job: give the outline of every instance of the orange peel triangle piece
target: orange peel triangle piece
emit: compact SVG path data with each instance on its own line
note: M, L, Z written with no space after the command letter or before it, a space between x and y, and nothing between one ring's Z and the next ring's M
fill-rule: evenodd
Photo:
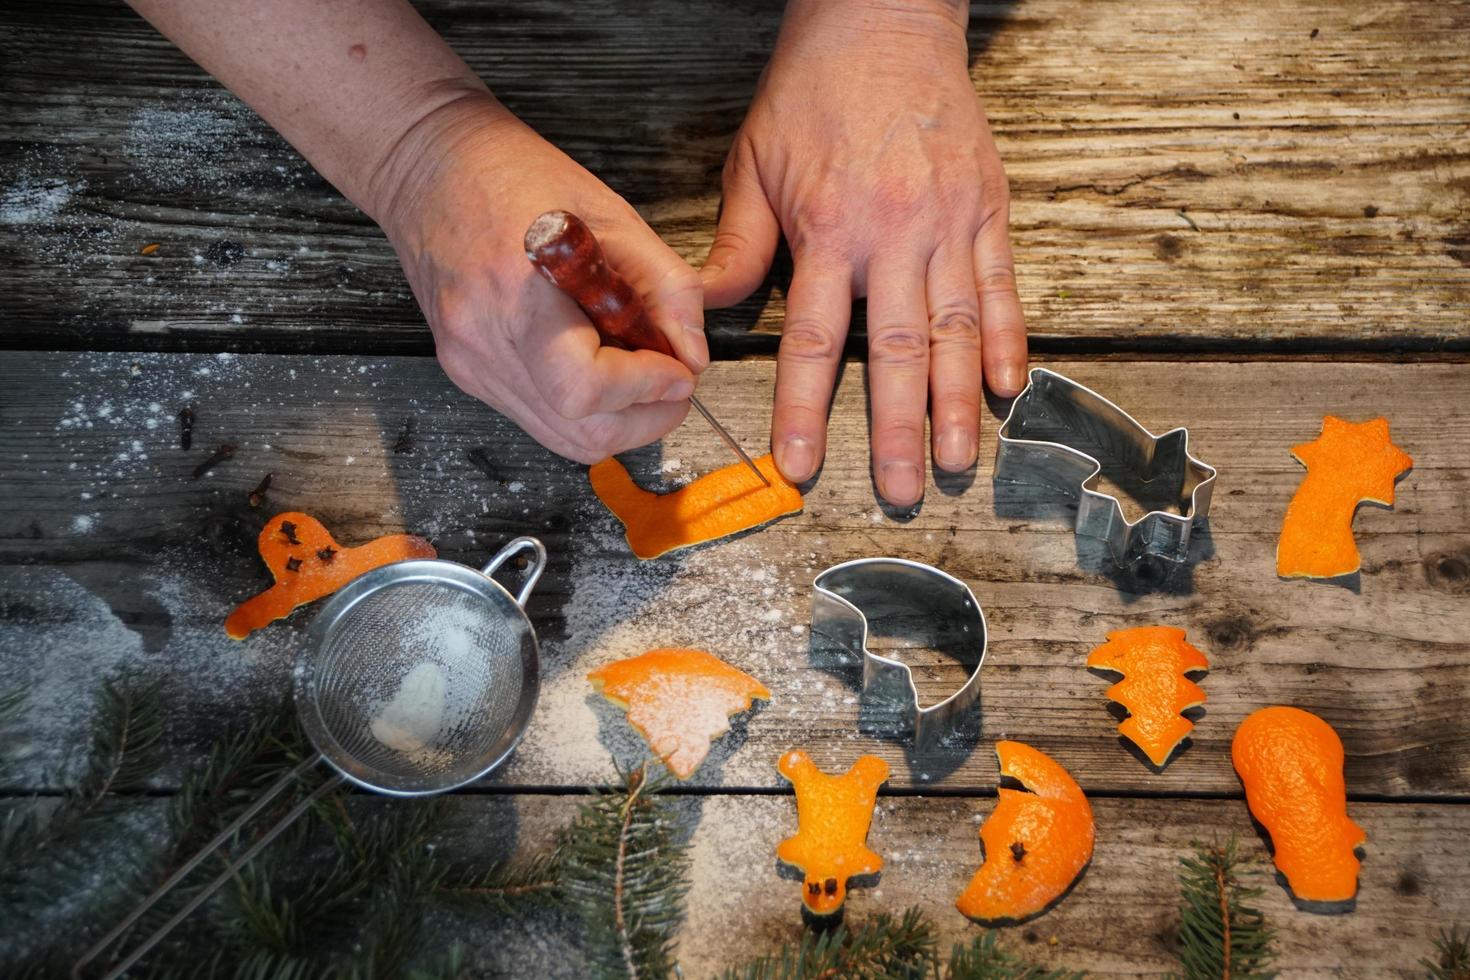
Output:
M998 804L979 830L985 854L983 863L955 904L960 913L982 923L1015 923L1041 913L1066 892L1092 858L1095 830L1092 809L1081 789L1065 769L1041 751L1019 742L999 741L996 746L1002 776L1016 779L1031 792L1001 786Z
M288 512L274 516L261 531L258 540L259 553L275 579L275 585L239 605L225 621L225 630L232 639L243 639L253 631L290 614L295 608L330 594L358 576L378 567L406 559L436 557L436 549L424 539L412 535L396 534L383 536L356 547L344 548L335 541L325 527L313 517L299 512Z
M1295 897L1304 901L1330 903L1347 902L1355 896L1360 863L1354 850L1367 839L1363 830L1347 816L1343 745L1338 735L1328 723L1312 713L1292 707L1278 706L1259 709L1241 722L1232 741L1232 761L1243 783L1250 812L1269 832L1276 866L1286 878Z
M778 762L778 771L794 785L798 814L798 833L778 844L777 859L804 872L803 903L814 915L829 916L839 911L845 901L849 877L878 873L884 865L881 857L865 845L879 788L888 779L889 769L884 761L872 755L861 756L846 773L836 777L825 773L800 749L786 752Z
M1411 457L1391 442L1388 421L1382 417L1355 424L1333 416L1326 416L1318 439L1292 447L1291 454L1307 468L1306 475L1287 508L1277 548L1277 574L1282 577L1332 578L1357 572L1362 562L1350 527L1358 504L1364 500L1391 507L1394 501L1396 479L1414 465Z
M702 650L665 648L612 663L587 674L590 681L608 700L626 710L629 723L640 733L673 774L683 781L693 774L709 752L712 740L729 730L728 716L750 708L754 699L770 700L770 691L756 679Z
M1184 710L1205 703L1207 694L1185 675L1207 671L1210 665L1204 653L1187 642L1183 629L1164 626L1145 626L1110 632L1105 643L1092 650L1087 659L1086 666L1121 673L1125 678L1109 688L1105 695L1131 712L1118 726L1118 732L1139 747L1156 767L1163 767L1179 743L1193 730L1193 723L1181 715Z
M638 559L651 559L677 549L725 537L801 510L803 503L799 490L781 475L769 453L753 460L772 485L762 485L742 462L712 472L675 491L659 495L636 486L624 465L612 457L591 466L588 474L595 494L625 526L628 543Z

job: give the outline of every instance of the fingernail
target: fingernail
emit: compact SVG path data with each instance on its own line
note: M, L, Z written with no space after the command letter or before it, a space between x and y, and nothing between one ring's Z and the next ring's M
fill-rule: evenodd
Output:
M708 343L703 327L690 324L684 327L687 339L687 349L696 366L700 369L707 367L709 363Z
M1011 395L1019 393L1026 383L1026 373L1021 365L1008 364L1001 367L998 373L998 379L1002 390L1000 394Z
M800 437L792 437L784 442L778 449L776 454L778 467L787 478L794 482L802 482L809 478L815 468L815 456L812 445L805 439Z
M687 380L681 380L675 382L667 388L661 400L667 402L678 402L688 399L694 391L694 382Z
M906 506L916 502L922 494L922 476L917 466L910 462L896 461L883 464L880 470L879 490L884 499L893 504L900 506Z
M968 468L976 457L976 447L968 431L959 426L954 426L942 432L939 438L936 452L937 460L942 468L953 471Z

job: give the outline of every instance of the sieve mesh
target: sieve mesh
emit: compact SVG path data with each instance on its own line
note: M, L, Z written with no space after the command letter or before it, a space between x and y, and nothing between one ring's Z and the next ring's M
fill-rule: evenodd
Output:
M464 588L451 581L406 581L386 584L362 596L331 624L308 665L313 680L305 688L327 733L351 762L341 767L367 771L368 781L388 789L418 789L430 784L451 785L477 776L492 761L513 721L525 682L523 658L533 639L513 603Z

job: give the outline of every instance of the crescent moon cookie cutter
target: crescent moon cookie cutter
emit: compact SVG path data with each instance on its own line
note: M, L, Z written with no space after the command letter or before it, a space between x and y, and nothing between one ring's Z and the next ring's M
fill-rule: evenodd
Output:
M915 751L926 751L959 729L980 695L980 668L985 656L988 636L983 610L968 584L940 570L920 562L890 557L876 557L850 561L830 567L814 578L811 628L814 638L820 636L863 662L862 701L865 707L876 706L891 710L899 734L912 736ZM943 699L923 708L911 666L869 647L873 623L880 623L882 637L933 637L933 646L967 666L969 673L963 685ZM961 654L974 650L973 665ZM882 650L903 649L899 642Z
M994 480L1003 483L1051 487L1079 497L1075 528L1076 534L1104 540L1118 565L1129 565L1150 554L1178 563L1187 562L1192 528L1208 514L1217 470L1190 453L1188 428L1177 427L1157 436L1108 398L1058 373L1042 368L1031 369L1026 387L1013 403L999 433ZM1129 522L1118 497L1097 489L1104 470L1121 487L1149 500L1168 500L1177 511L1154 509Z

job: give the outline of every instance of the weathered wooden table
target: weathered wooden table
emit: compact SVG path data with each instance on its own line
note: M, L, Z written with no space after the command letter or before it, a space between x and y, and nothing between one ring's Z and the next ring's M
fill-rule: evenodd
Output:
M265 473L275 474L265 511L306 509L350 543L402 528L430 536L446 557L475 563L518 532L541 536L553 558L529 611L543 638L545 689L527 740L502 771L451 801L471 832L443 846L501 855L538 846L643 746L584 680L589 667L660 644L710 648L769 683L774 699L725 738L682 792L693 823L693 885L678 954L689 977L772 947L798 932L797 885L776 875L772 850L796 823L775 758L797 746L831 769L873 751L893 766L869 841L889 862L878 887L854 890L848 915L922 905L950 940L974 930L951 906L980 860L976 824L995 804L994 739L1017 738L1051 753L1077 777L1096 808L1099 842L1092 866L1062 905L1005 937L1043 962L1122 976L1175 970L1176 862L1192 842L1237 830L1248 852L1265 858L1228 756L1234 726L1259 705L1290 703L1320 713L1343 735L1351 814L1368 832L1357 909L1333 918L1298 911L1274 882L1261 900L1291 975L1375 976L1413 970L1439 928L1470 921L1470 132L1467 3L1115 4L1030 0L973 7L974 72L1011 177L1017 268L1036 358L1112 396L1155 430L1187 423L1196 452L1222 470L1213 511L1189 567L1111 570L1075 542L1067 507L998 499L990 481L996 423L988 418L978 472L932 485L916 516L885 512L870 487L861 361L844 371L832 415L833 450L801 513L761 531L645 564L632 559L579 467L554 457L446 382L387 242L261 123L119 4L13 3L0 21L0 673L27 686L29 705L5 736L21 767L5 795L58 794L75 774L99 680L120 674L163 681L173 762L152 791L165 797L213 739L282 697L305 612L236 644L219 627L229 608L268 583L252 544L263 517L246 499ZM697 261L713 233L720 165L778 25L778 2L561 6L434 1L423 10L513 108L627 195L680 252ZM811 662L806 634L811 576L831 563L880 553L929 561L970 582L990 621L980 736L966 750L926 756L857 732L857 673ZM1282 513L1302 473L1287 447L1314 437L1324 414L1386 417L1415 462L1392 510L1365 507L1354 522L1364 570L1346 585L1278 580L1272 560ZM1186 751L1157 775L1119 745L1100 681L1081 665L1108 630L1150 623L1178 624L1212 659L1206 710ZM716 356L702 390L752 446L764 443L786 274L780 267L751 302L710 318ZM491 969L576 973L564 924L489 917L472 936L472 955ZM681 480L725 463L724 451L696 421L628 460L643 481ZM175 412L196 408L194 449L180 449ZM198 480L191 470L222 442L237 454ZM477 447L494 463L488 474L466 457Z

